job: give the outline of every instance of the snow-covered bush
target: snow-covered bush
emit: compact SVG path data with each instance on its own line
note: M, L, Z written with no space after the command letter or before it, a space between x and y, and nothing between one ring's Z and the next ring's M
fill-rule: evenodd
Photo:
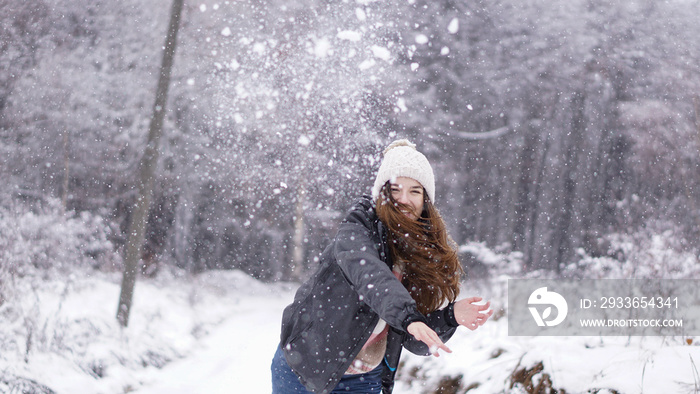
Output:
M498 276L502 275L513 276L517 276L521 274L523 266L523 257L521 252L515 251L513 252L501 251L501 249L508 249L509 245L505 245L501 248L490 249L484 242L470 242L459 247L458 252L467 272L467 277L473 276L469 270L476 271L482 274L485 269L490 276Z
M469 278L489 276L492 280L500 277L509 278L551 278L560 276L565 278L608 279L647 278L680 279L697 278L700 273L700 256L699 251L691 247L675 226L658 223L633 233L611 233L600 238L599 243L602 247L595 256L581 248L576 250L576 261L568 265L559 273L549 270L527 271L523 269L523 254L518 251L508 251L509 245L492 248L481 242L471 242L459 247L459 253Z
M579 261L566 267L562 274L566 276L594 279L662 278L669 279L696 278L700 271L697 251L688 248L683 239L672 229L657 231L649 228L632 234L624 234L616 233L607 235L603 239L608 249L606 254L602 256L591 256L581 249L576 252L580 257Z
M114 245L110 240L119 229L100 216L87 212L70 212L64 213L61 209L60 202L54 199L49 199L40 207L32 207L17 205L9 207L0 207L0 290L0 305L10 296L15 278L30 277L43 277L56 270L65 272L77 267L100 267L106 264L117 264L117 256L114 252Z

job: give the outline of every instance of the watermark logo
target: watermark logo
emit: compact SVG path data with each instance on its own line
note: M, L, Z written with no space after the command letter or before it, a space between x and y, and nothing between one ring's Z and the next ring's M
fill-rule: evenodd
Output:
M508 280L508 336L669 336L700 337L700 279L665 279L651 278L617 279L556 278L552 279L509 279Z
M528 300L529 309L537 325L541 327L548 326L555 326L563 322L568 312L568 306L565 298L558 293L551 291L547 291L547 287L540 287L531 293ZM544 310L543 309L541 316L536 306L548 305ZM550 319L552 316L552 307L556 308L556 317Z

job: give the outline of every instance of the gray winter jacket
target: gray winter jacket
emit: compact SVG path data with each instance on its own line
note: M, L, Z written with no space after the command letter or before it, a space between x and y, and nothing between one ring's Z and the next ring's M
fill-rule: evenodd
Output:
M341 224L335 239L323 252L319 268L312 277L299 288L292 303L284 311L282 321L281 345L288 363L308 389L316 393L329 393L334 388L366 342L381 317L391 327L387 340L387 350L383 365L383 392L391 393L402 346L415 354L430 355L427 346L406 333L407 326L414 321L425 321L445 342L453 335L458 325L454 317L453 305L425 316L418 312L415 301L391 271L392 264L388 248L386 229L375 213L374 204L368 196L363 196L351 209Z

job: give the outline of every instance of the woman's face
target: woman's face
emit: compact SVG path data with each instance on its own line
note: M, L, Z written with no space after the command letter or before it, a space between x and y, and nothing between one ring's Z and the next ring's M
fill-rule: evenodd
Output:
M411 209L408 211L401 211L412 219L416 220L421 214L423 210L424 200L424 190L422 185L414 179L406 177L399 177L393 182L391 182L390 189L393 199L400 203L405 205Z

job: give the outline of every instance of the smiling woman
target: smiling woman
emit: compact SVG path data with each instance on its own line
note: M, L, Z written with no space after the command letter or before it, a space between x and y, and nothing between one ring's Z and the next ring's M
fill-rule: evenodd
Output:
M438 350L452 352L445 344L460 324L474 331L491 316L490 304L476 305L482 298L474 297L457 301L462 270L454 246L447 233L444 222L433 204L435 197L434 173L427 159L408 140L398 140L387 148L372 189L372 197L364 196L357 201L341 224L335 239L322 254L319 268L312 278L298 289L294 301L283 313L281 341L271 365L273 394L290 393L391 392L403 347L416 354L439 356Z

